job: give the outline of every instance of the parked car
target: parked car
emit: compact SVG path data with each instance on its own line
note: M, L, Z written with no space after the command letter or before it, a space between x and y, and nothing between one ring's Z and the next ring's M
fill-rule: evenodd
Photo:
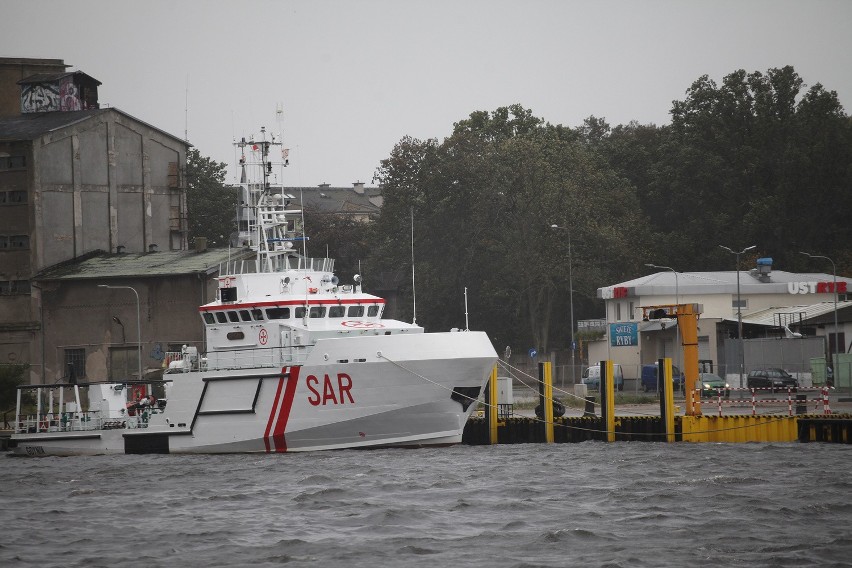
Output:
M600 390L600 364L588 367L583 371L582 378L582 382L587 386L589 390ZM615 390L622 391L624 387L624 380L622 368L618 363L613 365L614 384Z
M720 394L727 399L730 395L730 385L721 377L713 373L699 373L699 385L701 389L701 397L718 397Z
M770 368L766 369L760 369L751 371L748 375L747 380L747 388L762 388L781 389L795 388L799 387L797 379L783 369L779 368Z
M657 369L658 363L643 365L642 369L641 380L642 387L645 392L655 392L658 390L657 375ZM677 366L672 365L672 378L674 386L676 390L682 390L684 382L684 376Z

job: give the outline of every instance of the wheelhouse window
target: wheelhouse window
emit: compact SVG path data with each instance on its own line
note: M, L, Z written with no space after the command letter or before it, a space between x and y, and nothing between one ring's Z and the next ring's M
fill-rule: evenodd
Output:
M234 311L230 311L228 312L227 312L230 322L238 323L240 321L238 313Z
M368 317L374 317L378 315L379 313L379 306L377 305L370 305L367 312Z
M348 317L363 317L365 309L364 306L357 305L359 306L349 306L348 311Z
M215 323L215 318L212 313L208 312L204 312L203 315L204 320L206 324L211 325Z
M326 313L326 306L312 306L310 309L310 318L324 318Z
M341 318L345 316L345 306L331 306L329 309L329 318Z
M266 310L267 318L270 319L290 319L290 308L267 308Z
M294 317L297 319L304 318L306 311L305 307L303 306L299 306L301 307L296 307L294 310Z
M252 316L255 321L262 321L264 320L263 311L264 310L258 309L252 309L251 312Z
M221 312L216 312L216 318L219 324L220 323L227 323L227 317L224 312L219 311Z
M242 321L246 322L250 322L251 320L251 315L248 310L241 310L237 313L239 313L241 320Z

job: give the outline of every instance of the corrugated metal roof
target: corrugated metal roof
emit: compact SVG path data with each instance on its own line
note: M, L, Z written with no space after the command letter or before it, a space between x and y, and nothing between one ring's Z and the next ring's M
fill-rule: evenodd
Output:
M244 260L254 256L253 252L246 249L209 249L200 253L190 250L143 253L112 253L98 252L44 270L37 275L35 281L60 280L100 279L135 277L159 277L171 275L202 274L210 274L218 271L220 266L229 261Z
M346 213L377 214L380 208L372 201L377 197L381 197L381 188L365 187L363 193L359 193L352 187L311 186L313 187L292 187L284 188L284 191L297 197L301 195L303 206L310 209L315 209L324 213Z
M81 71L65 71L67 72L45 73L39 73L31 75L17 82L19 85L39 83L57 81L68 76L75 76L85 78L99 85L103 84L96 79Z
M684 272L675 273L671 271L658 272L620 283L597 289L598 297L602 297L604 290L617 287L632 288L635 296L673 295L677 292L681 295L724 294L737 293L737 271ZM770 294L787 293L787 284L797 282L833 282L833 274L817 273L796 273L774 270L767 278L759 279L752 270L739 272L739 286L743 295L754 294ZM846 282L848 287L852 290L852 279L838 276L836 280Z
M778 320L775 316L778 314L801 316L802 322L834 312L835 307L833 302L821 302L815 304L774 307L752 313L742 317L743 323L747 324L769 326L778 326ZM841 301L837 303L837 311L852 306L852 301ZM738 322L736 317L723 318L723 321Z
M22 114L17 116L0 119L0 140L33 140L44 134L85 121L95 116L108 112L107 108L90 110L63 112L58 111L52 112Z
M192 145L178 137L128 114L114 107L107 108L77 111L58 111L39 113L27 113L12 117L0 118L0 140L33 140L44 134L52 132L90 119L101 114L114 112L131 119L169 137L191 146Z

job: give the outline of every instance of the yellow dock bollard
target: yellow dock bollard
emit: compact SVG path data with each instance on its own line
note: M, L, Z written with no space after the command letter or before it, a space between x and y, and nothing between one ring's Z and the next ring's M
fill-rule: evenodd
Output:
M601 372L600 377L601 409L602 421L606 431L606 440L609 442L615 442L615 425L614 392L614 366L611 360L600 361L600 368Z
M488 407L491 411L488 413L489 419L489 440L492 445L498 443L498 396L497 373L497 366L495 366L492 371L489 382L488 397Z
M545 423L545 439L546 443L554 443L554 430L553 397L552 374L552 362L545 362L544 365L544 407L543 411Z
M662 371L662 377L659 377L658 382L661 388L661 406L667 442L675 442L674 407L673 392L672 369L672 358L666 358L659 361L658 369Z

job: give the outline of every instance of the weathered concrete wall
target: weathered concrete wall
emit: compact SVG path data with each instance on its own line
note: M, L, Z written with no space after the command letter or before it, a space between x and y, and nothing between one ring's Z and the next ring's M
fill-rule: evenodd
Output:
M45 296L45 318L47 380L51 381L65 376L65 351L69 349L85 349L86 379L91 380L108 379L113 351L123 352L137 348L137 302L133 290L97 288L96 281L82 280L55 282ZM203 280L195 275L184 275L167 278L142 278L113 281L111 285L133 287L139 295L140 322L142 341L142 362L144 370L160 369L170 345L194 344L201 346L203 339L203 326L197 309L200 304L207 301L216 285L216 281Z
M46 134L34 144L35 177L33 186L36 230L38 237L34 268L38 270L97 249L113 251L120 245L127 252L147 252L149 245L156 244L160 250L185 248L182 218L185 200L182 191L169 175L171 170L180 170L185 162L185 147L181 142L116 111L107 111L75 125Z

